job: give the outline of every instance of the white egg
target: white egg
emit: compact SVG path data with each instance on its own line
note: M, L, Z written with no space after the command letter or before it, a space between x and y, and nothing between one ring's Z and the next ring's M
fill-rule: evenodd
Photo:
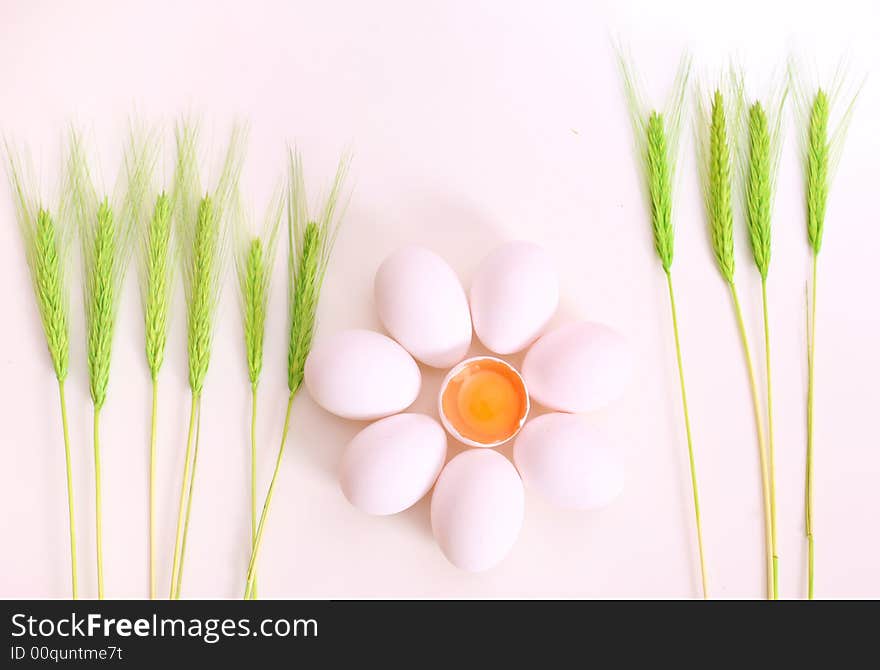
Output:
M529 242L517 241L502 245L487 256L477 270L470 289L470 302L474 329L479 340L490 350L498 354L511 354L522 350L538 337L556 311L559 298L558 278L551 259L541 247Z
M376 303L380 319L390 335L420 362L433 367L446 368L456 364L466 355L471 342L472 328L467 298L458 278L450 266L436 253L418 246L409 246L400 249L387 258L378 269L374 286Z
M381 515L395 514L412 506L429 492L445 463L447 444L446 434L438 422L425 414L405 413L388 417L371 424L359 432L346 447L340 466L340 482L343 492L352 505L368 514Z
M514 446L514 461L527 488L535 490L549 502L563 508L586 510L598 509L609 504L621 493L624 483L624 466L621 452L609 444L603 433L582 416L564 413L550 413L538 417L528 422L517 437Z
M497 565L509 552L515 543L522 525L524 510L524 494L522 482L515 468L505 457L494 451L481 449L462 452L448 463L437 480L431 502L431 520L434 536L447 559L457 567L472 572L484 571Z
M629 380L632 366L630 350L624 337L601 323L581 322L566 325L545 334L527 352L522 367L522 374L533 400L553 410L578 413L598 410L621 396Z
M400 345L384 335L369 330L346 330L318 340L307 358L305 369L305 384L314 401L328 411L340 417L358 420L370 420L394 414L405 409L415 401L421 386L421 374L415 361Z

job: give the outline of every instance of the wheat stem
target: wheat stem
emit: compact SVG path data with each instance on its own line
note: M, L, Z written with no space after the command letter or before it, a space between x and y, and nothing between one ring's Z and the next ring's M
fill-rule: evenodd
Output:
M64 443L67 488L69 515L69 526L71 561L72 599L78 599L77 560L75 525L74 503L71 456L64 380L58 379L58 385Z
M252 552L256 543L257 521L257 444L256 439L257 405L258 396L257 389L257 383L252 384L252 399L251 428L250 432L251 438L251 511L252 533ZM252 599L258 599L256 574L254 577L252 591Z
M735 285L731 282L730 289L737 320L737 324L746 361L750 386L759 447L759 460L761 476L764 518L767 595L768 600L773 597L773 552L771 502L768 461L759 392L757 384L755 371L740 303Z
M169 599L175 599L177 580L177 575L180 562L180 551L181 535L184 519L187 484L190 478L190 467L194 430L199 400L199 396L193 391L191 399L190 415L188 433L185 455L184 469L181 488L178 515L175 538L175 545L172 564L171 584L169 595Z
M289 395L280 445L272 476L260 517L253 543L252 551L248 567L244 600L255 598L256 578L256 567L262 542L264 529L282 462L288 435L290 423L291 411L296 392L292 391Z
M102 484L101 471L100 424L100 407L96 405L93 409L93 435L95 482L95 502L97 573L98 599L104 599L103 560L102 517Z
M156 477L157 453L157 422L158 400L158 379L152 379L152 394L150 440L149 487L149 580L150 598L154 600L157 596L156 587Z
M768 443L771 524L772 556L773 594L773 600L779 599L778 582L778 567L779 559L777 545L777 528L775 470L774 431L773 426L773 401L770 344L769 315L766 277L762 279L762 303L767 387Z
M708 599L707 576L704 552L698 489L694 453L692 439L681 349L672 278L670 273L666 273L674 335L682 404L688 448L689 466L692 486L696 529L698 544L703 599Z
M180 599L188 535L190 523L193 496L196 477L196 467L198 459L200 440L200 429L201 423L200 419L201 403L201 399L199 399L196 409L196 423L195 444L192 456L192 463L190 473L190 478L187 497L180 556L180 560L177 575L177 583L175 591L175 599Z
M818 252L814 251L812 261L812 282L808 347L808 383L807 406L807 441L806 464L805 503L805 530L808 543L808 596L810 600L814 599L814 564L815 550L813 521L814 471L814 399L815 377L814 363L815 353L817 276Z

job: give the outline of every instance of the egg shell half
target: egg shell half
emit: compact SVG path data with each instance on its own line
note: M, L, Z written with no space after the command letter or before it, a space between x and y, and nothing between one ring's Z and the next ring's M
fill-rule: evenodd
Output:
M632 368L632 360L628 342L618 333L605 325L589 322L579 322L560 327L540 337L526 354L522 366L522 374L533 399L548 408L558 411L578 413L598 410L620 397L628 384Z
M305 365L305 384L314 401L328 411L343 418L359 420L376 419L402 411L414 402L421 387L421 375L415 360L398 344L386 336L369 330L347 330L320 339L311 350Z
M621 452L609 444L606 436L585 417L566 413L549 413L528 421L517 437L514 446L514 461L527 488L535 491L550 503L562 508L582 510L595 510L606 506L622 493L624 482L624 464Z
M420 362L432 367L445 368L455 365L465 356L471 343L472 327L467 298L456 274L443 258L428 249L416 246L407 246L396 251L383 262L377 272L374 285L376 305L381 322L390 335Z
M502 245L489 254L481 263L474 277L470 291L471 313L475 332L481 343L496 354L511 354L522 350L537 338L555 313L559 298L558 277L549 255L540 247L530 242L518 241Z
M394 514L409 508L425 496L434 484L445 462L447 449L447 438L442 426L434 419L424 414L402 413L376 421L359 432L346 447L340 466L340 485L345 496L355 507L368 514L381 515Z
M434 536L447 559L456 566L466 571L479 572L492 568L503 560L515 543L523 523L524 505L523 484L515 468L505 457L494 451L481 449L464 451L452 459L442 471L435 485L431 503L431 521Z

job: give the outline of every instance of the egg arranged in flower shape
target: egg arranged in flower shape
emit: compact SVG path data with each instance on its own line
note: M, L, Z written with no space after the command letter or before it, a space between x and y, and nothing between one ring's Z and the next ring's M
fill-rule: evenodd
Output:
M404 246L381 263L373 286L380 320L390 336L365 330L350 330L317 339L305 367L305 385L314 400L327 411L346 419L378 420L362 429L347 445L340 464L340 484L346 498L363 513L389 516L409 508L432 491L431 526L441 551L451 563L464 570L478 572L497 566L514 546L522 524L525 487L560 507L591 510L610 504L623 488L623 461L620 453L583 413L604 407L622 395L632 367L626 339L605 325L588 322L572 323L546 333L559 301L558 278L548 253L530 242L511 242L491 251L478 268L468 295L450 266L434 252L417 246ZM430 367L449 369L437 397L437 420L425 414L403 413L418 397L422 378L417 362ZM479 341L494 354L466 358L474 330ZM447 462L447 433L468 448ZM501 357L527 349L522 373ZM513 440L514 463L492 449ZM533 399L554 412L529 419Z

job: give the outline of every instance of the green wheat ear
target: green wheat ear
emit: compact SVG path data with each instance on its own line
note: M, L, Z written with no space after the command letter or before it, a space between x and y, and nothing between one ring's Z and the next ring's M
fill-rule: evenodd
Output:
M731 161L723 96L717 89L713 98L712 113L710 153L710 189L713 248L723 275L728 282L733 281L735 267L733 241L733 215L731 202L732 196L730 165Z
M671 172L663 116L655 111L649 115L646 131L646 152L645 156L651 209L651 217L655 248L664 270L668 272L672 265L674 250L674 233L672 222Z
M57 379L64 381L68 373L69 351L69 331L66 296L55 222L50 214L45 209L40 209L37 216L36 234L34 241L35 278L39 307L50 352Z
M760 102L756 102L748 109L749 151L749 165L746 191L748 228L754 259L762 278L766 278L769 267L771 247L771 225L770 148L770 137L767 116Z
M743 193L743 202L754 261L763 280L767 279L771 259L772 217L779 163L783 141L783 127L784 109L788 95L788 87L782 83L775 85L771 95L765 100L755 100L746 104L744 89L740 89L743 112L740 119L742 140L746 148L741 157L741 171L744 184Z
M132 122L128 150L125 157L128 177L128 196L126 207L135 224L137 233L138 263L139 276L143 307L145 334L145 354L152 381L156 381L164 360L174 269L173 256L172 201L165 191L157 192L153 177L161 146L160 140L157 133Z
M6 143L10 182L15 200L17 220L25 247L25 253L41 320L56 377L60 382L67 378L69 359L69 303L67 281L67 271L70 237L65 228L63 218L58 224L50 212L40 204L25 185L26 175L20 160L8 143Z
M196 394L201 394L204 378L209 365L214 306L217 302L214 279L217 273L214 267L222 261L219 256L221 240L220 218L215 211L212 198L206 194L200 201L197 214L190 270L191 275L188 326L189 380L191 388Z
M131 218L127 210L118 218L107 197L99 199L91 177L81 137L74 129L70 136L70 151L68 165L68 195L72 212L80 233L83 260L84 290L87 336L87 357L91 397L96 408L100 409L106 400L116 316L120 293L130 249Z
M262 233L258 235L250 235L245 231L240 231L239 250L237 257L236 268L238 273L249 380L253 386L258 382L263 366L263 347L271 279L283 210L283 201L279 193L274 196L267 209ZM239 221L244 222L245 217L239 216Z
M290 190L288 200L289 274L290 316L290 335L288 351L288 386L292 394L298 390L303 380L306 359L311 349L315 329L317 308L322 283L338 227L338 201L349 164L347 155L340 160L332 187L319 216L314 220L309 220L301 157L297 152L292 151L290 157Z
M735 269L733 225L731 158L731 144L724 95L721 88L716 88L712 96L709 111L705 109L702 96L698 98L699 121L697 134L701 181L713 252L720 272L728 284L733 284Z
M152 214L149 220L147 228L146 261L145 342L146 356L152 379L156 379L163 362L166 343L172 283L171 232L171 202L164 190L156 198Z
M823 89L819 88L814 98L809 117L809 138L807 150L807 193L808 239L811 247L817 255L821 248L828 192L828 168L829 154L828 135L829 105L827 95Z
M87 304L88 318L88 365L91 395L96 407L101 408L105 402L108 384L113 335L115 328L114 308L118 298L118 288L113 279L114 260L119 252L117 248L117 230L113 214L106 197L98 207L93 239L87 264L89 300Z
M685 101L691 66L690 57L686 55L682 57L667 106L664 111L649 110L641 98L640 87L632 67L622 52L618 50L619 64L623 75L625 92L635 136L637 151L641 159L650 209L654 246L664 271L668 274L672 266L674 254L673 200L672 193L681 132L685 118Z
M244 295L244 325L249 379L252 385L256 383L261 373L263 362L263 344L267 306L268 288L268 275L262 240L258 237L254 237L248 246L242 290Z
M175 189L175 208L179 217L184 257L184 281L187 306L187 343L189 359L189 380L192 391L198 396L201 392L209 364L215 312L218 304L223 273L227 260L229 206L234 202L242 161L245 133L243 128L234 127L216 190L202 193L199 181L197 165L197 127L191 123L183 123L177 129L178 162Z
M793 59L789 64L789 84L794 94L795 107L799 122L801 143L804 160L804 175L806 186L807 231L808 241L813 253L817 256L822 246L828 196L832 180L842 154L849 126L862 84L853 87L846 76L845 68L840 65L827 87L807 82L803 69Z

